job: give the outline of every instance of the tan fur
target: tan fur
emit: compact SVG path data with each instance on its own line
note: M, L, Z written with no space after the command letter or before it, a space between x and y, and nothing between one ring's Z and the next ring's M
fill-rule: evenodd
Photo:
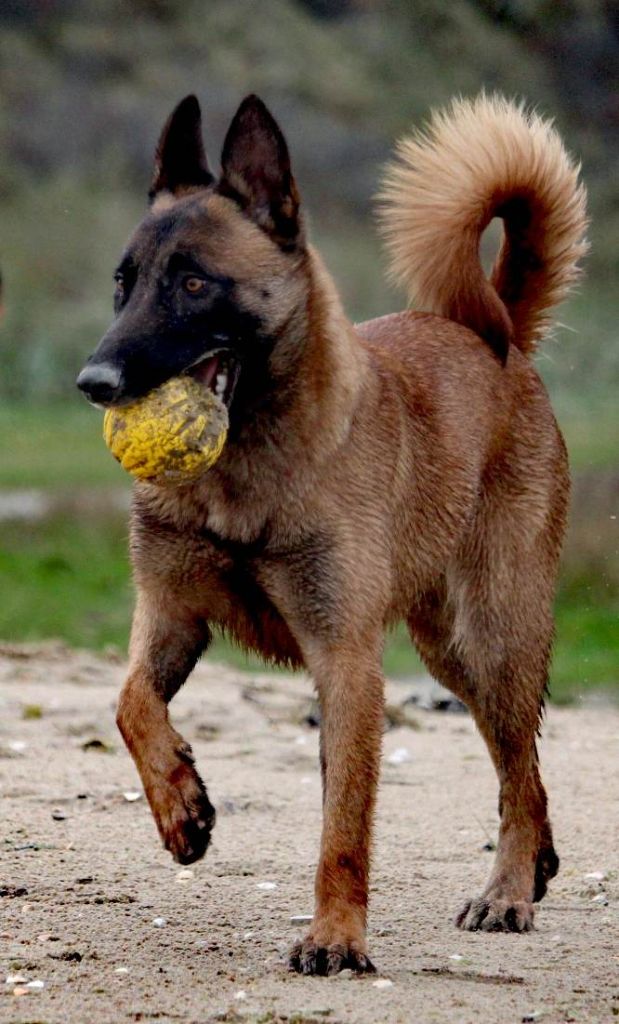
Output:
M525 156L530 207L547 211L531 236L541 263L534 292L531 273L504 256L497 275L516 339L503 360L470 328L430 313L398 313L352 328L319 256L304 244L283 252L232 199L206 191L200 201L178 197L179 214L195 211L195 227L184 228L183 242L203 264L235 276L244 305L261 314L277 339L269 364L274 388L268 403L254 407L214 468L198 484L172 490L139 483L135 489L131 546L138 600L133 629L129 678L119 705L119 725L137 764L165 845L182 861L195 860L206 848L214 813L187 746L168 721L167 705L217 628L268 660L308 668L315 680L322 707L321 756L324 790L324 825L316 884L316 909L309 935L291 952L292 967L306 973L331 973L345 967L370 970L365 937L371 832L383 728L381 658L385 628L402 619L432 673L469 705L495 763L501 790L501 826L495 867L482 896L469 900L457 920L463 928L518 931L532 928L533 905L558 867L534 748L553 633L552 602L569 489L566 452L541 380L523 351L529 351L546 311L573 277L583 223L582 196L550 130L503 102L482 99L436 124L451 140L450 160L442 167L433 141L413 143L418 169L396 172L390 228L399 268L432 304L452 307L456 296L463 322L486 308L487 287L479 277L476 250L479 233L499 192L522 177ZM513 284L525 281L516 303L508 299Z
M452 319L482 334L497 332L525 352L531 351L550 325L549 309L563 299L578 276L578 261L588 249L583 237L586 225L586 192L578 180L579 167L570 159L551 123L502 97L482 95L473 101L455 100L449 110L435 114L426 130L399 142L396 161L388 169L382 194L381 219L394 278L405 285L419 307ZM489 284L479 262L479 237L496 216L504 217L505 235Z

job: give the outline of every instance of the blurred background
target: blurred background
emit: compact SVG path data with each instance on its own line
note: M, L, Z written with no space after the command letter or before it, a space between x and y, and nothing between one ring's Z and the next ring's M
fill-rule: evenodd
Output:
M401 0L4 0L0 6L0 254L5 308L0 333L0 639L15 641L59 637L82 647L126 646L132 600L126 546L129 480L103 446L100 413L86 405L72 386L80 365L95 346L111 315L112 273L123 244L145 207L154 146L168 111L188 92L197 92L203 106L207 150L215 167L226 126L244 94L256 90L268 103L287 135L313 234L337 280L350 316L362 320L403 306L403 297L388 290L373 222L372 197L394 140L455 94L473 95L482 87L522 98L554 118L570 150L581 159L590 197L592 250L580 291L558 314L560 325L537 359L568 442L574 477L574 503L557 604L557 641L552 683L554 700L577 700L600 690L619 698L619 346L616 335L619 210L619 7L611 0ZM387 671L407 676L420 670L407 640L397 633L386 652ZM251 667L252 661L220 644L215 654Z

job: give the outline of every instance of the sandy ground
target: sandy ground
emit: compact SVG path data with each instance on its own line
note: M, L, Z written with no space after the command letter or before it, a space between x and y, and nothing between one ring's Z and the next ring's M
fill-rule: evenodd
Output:
M374 977L303 978L287 973L284 955L302 928L290 918L311 913L313 876L321 824L317 730L304 723L312 691L306 679L242 676L227 668L202 664L173 704L174 720L191 743L219 814L213 842L205 860L188 871L173 864L160 845L145 799L125 799L140 791L138 776L115 730L113 708L124 670L119 660L50 647L5 649L0 661L0 946L4 975L0 980L0 1020L17 1024L98 1024L128 1021L371 1024L382 1022L608 1022L619 1016L619 712L607 709L550 710L541 751L562 867L537 915L537 931L528 935L464 934L454 928L450 919L466 895L480 890L493 856L482 847L496 833L496 785L486 752L468 715L415 710L412 723L388 730L378 812L370 919L371 953L380 974ZM407 691L393 684L389 701L400 702ZM408 753L399 764L389 760L398 748Z

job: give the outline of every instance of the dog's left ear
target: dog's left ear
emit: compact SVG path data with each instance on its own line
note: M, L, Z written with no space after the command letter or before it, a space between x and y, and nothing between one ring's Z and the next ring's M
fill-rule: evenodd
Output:
M202 137L201 112L198 100L194 95L189 95L179 103L168 119L161 133L155 156L155 170L149 196L151 200L161 191L166 190L176 195L195 187L207 187L215 181L209 169Z
M262 101L253 94L244 99L233 119L225 139L222 154L222 177L216 190L235 200L254 222L284 248L293 248L301 238L301 223L299 213L299 195L291 170L288 148L280 128Z

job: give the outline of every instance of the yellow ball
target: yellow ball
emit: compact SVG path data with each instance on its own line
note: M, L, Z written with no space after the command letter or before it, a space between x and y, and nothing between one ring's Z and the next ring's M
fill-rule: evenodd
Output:
M163 483L180 483L192 481L201 475L214 464L222 452L228 429L228 414L225 404L209 389L189 376L174 377L132 404L107 410L104 419L104 439L109 449L125 470L141 480Z

